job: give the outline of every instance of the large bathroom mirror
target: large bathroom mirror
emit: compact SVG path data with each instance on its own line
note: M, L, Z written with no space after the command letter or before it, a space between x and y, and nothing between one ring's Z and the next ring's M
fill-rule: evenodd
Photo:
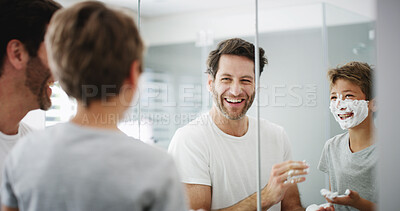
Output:
M260 117L283 126L288 134L292 149L294 160L305 160L312 166L307 181L298 185L303 206L326 203L319 190L328 186L327 177L316 168L325 142L331 137L342 132L329 112L329 86L326 75L327 69L354 60L375 64L375 25L373 19L346 9L320 1L295 1L283 1L279 3L272 1L260 1L258 10L259 16L259 44L265 51L269 62L260 78ZM223 39L238 37L254 43L255 36L255 6L253 1L213 1L161 0L131 1L104 1L105 3L125 7L140 24L140 30L147 47L145 58L144 72L141 77L138 98L119 127L129 135L141 139L145 142L166 149L176 130L193 120L200 114L208 111L212 105L212 99L206 85L205 63L209 52ZM66 97L60 87L53 90L53 108L46 113L46 126L67 120L74 114L75 104ZM61 0L65 7L79 1L75 0ZM256 111L254 103L248 114L255 117Z

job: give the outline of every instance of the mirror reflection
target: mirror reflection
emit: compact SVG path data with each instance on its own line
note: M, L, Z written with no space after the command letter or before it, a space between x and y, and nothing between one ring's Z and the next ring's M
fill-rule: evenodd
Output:
M259 106L261 120L254 119L262 125L267 120L282 127L284 142L289 144L280 148L271 147L272 151L265 151L261 161L262 188L268 183L274 165L288 160L305 161L310 167L305 182L297 180L301 202L304 208L311 204L322 204L327 201L321 196L320 189L329 188L334 179L318 169L321 157L326 141L345 132L330 112L332 89L335 94L341 94L337 87L331 85L326 75L329 69L341 67L352 60L375 65L375 27L373 19L336 5L315 2L314 4L296 3L277 4L269 1L259 2L259 46L263 49L268 60L260 79L260 104L257 105L254 102L241 120L244 127L223 128L228 124L233 125L230 111L242 110L251 101L252 92L247 93L245 88L234 88L250 86L250 90L254 89L255 75L244 73L239 76L229 72L246 62L224 57L217 63L222 65L218 67L215 76L206 73L210 66L207 62L211 52L219 48L218 44L232 38L239 38L246 43L254 43L254 5L250 5L249 2L233 1L226 6L226 2L210 3L211 4L180 1L141 1L140 14L140 31L147 48L144 56L143 72L140 78L136 99L118 127L129 136L141 139L142 141L170 152L178 161L176 163L190 198L198 197L195 193L206 194L205 205L190 199L190 207L197 208L218 209L237 205L257 190L255 172L248 173L256 168L256 148L253 145L236 147L235 149L220 144L220 149L206 143L215 139L212 136L219 131L224 138L216 137L217 140L234 139L249 134L246 132L253 126L247 116L256 117L256 106ZM67 121L76 113L76 101L69 98L58 84L53 87L52 101L54 105L46 112L44 124L48 126ZM137 2L128 1L104 1L111 6L125 7L126 12L137 20L138 6ZM285 196L279 196L269 204L265 200L263 206L275 206L272 209L284 208L285 203L279 203ZM305 167L299 167L287 176L301 176ZM213 127L205 129L204 137L197 133L206 122ZM192 138L203 140L202 145L187 144ZM80 1L66 0L60 2L67 7ZM171 147L171 140L184 139L187 145L176 143ZM225 58L227 59L227 72L220 71ZM270 137L270 134L259 137L263 140L277 140ZM225 121L228 122L221 127L215 121ZM183 130L178 128L190 126L192 130ZM343 187L335 191L344 194ZM243 161L243 169L237 161ZM304 165L301 161L295 165ZM289 174L289 168L283 172ZM371 100L367 98L357 100Z

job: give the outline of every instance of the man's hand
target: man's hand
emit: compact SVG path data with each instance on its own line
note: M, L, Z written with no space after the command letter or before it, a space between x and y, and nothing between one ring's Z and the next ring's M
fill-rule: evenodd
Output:
M300 176L308 174L308 170L309 166L305 162L297 161L287 161L282 163L274 165L272 168L271 174L268 183L262 191L262 200L263 198L262 205L263 209L267 209L276 204L280 202L284 197L287 190L295 184L305 181L305 177Z
M261 193L263 211L282 201L285 197L286 203L282 202L282 208L286 205L287 209L281 209L284 210L293 210L292 207L301 207L296 184L305 181L305 177L298 177L307 174L309 166L305 162L295 161L286 161L286 162L274 165L272 168L271 175L267 185L264 188ZM190 204L190 208L195 210L200 209L211 210L212 190L211 186L195 184L185 184ZM229 211L253 211L257 210L257 193L254 194L231 206L218 210ZM285 196L286 192L287 192L289 196Z

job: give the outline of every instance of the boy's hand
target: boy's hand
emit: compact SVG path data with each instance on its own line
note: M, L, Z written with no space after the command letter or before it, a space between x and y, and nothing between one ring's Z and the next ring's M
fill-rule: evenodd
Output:
M342 197L338 197L334 198L331 200L327 198L326 199L327 201L331 203L349 206L353 207L359 210L370 211L374 211L376 206L374 203L361 197L360 196L357 191L348 190L351 192L346 196Z
M308 206L306 210L307 211L333 211L335 210L332 204L330 203L327 203L319 205L313 204Z
M350 194L346 196L342 197L337 197L332 200L326 198L327 201L331 203L343 205L349 206L356 207L361 198L357 192L355 191L350 190Z
M333 207L329 207L323 208L325 207L321 207L316 211L335 211L334 207L332 206Z

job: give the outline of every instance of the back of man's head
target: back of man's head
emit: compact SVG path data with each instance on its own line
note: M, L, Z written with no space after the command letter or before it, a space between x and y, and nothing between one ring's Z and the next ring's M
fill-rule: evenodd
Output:
M54 12L62 7L59 4L51 0L0 0L0 31L1 29L0 38L0 78L3 72L3 65L6 54L6 48L9 41L13 39L16 39L22 42L27 51L31 57L36 57L39 46L44 39L47 26Z
M55 78L59 79L61 87L65 90L68 95L74 97L88 107L93 101L104 100L107 96L119 94L124 81L130 76L132 62L137 61L141 62L144 46L138 31L132 18L125 14L106 7L103 3L90 1L77 4L71 7L57 12L50 23L46 37L46 45L49 57L49 64ZM104 93L106 87L107 94Z

